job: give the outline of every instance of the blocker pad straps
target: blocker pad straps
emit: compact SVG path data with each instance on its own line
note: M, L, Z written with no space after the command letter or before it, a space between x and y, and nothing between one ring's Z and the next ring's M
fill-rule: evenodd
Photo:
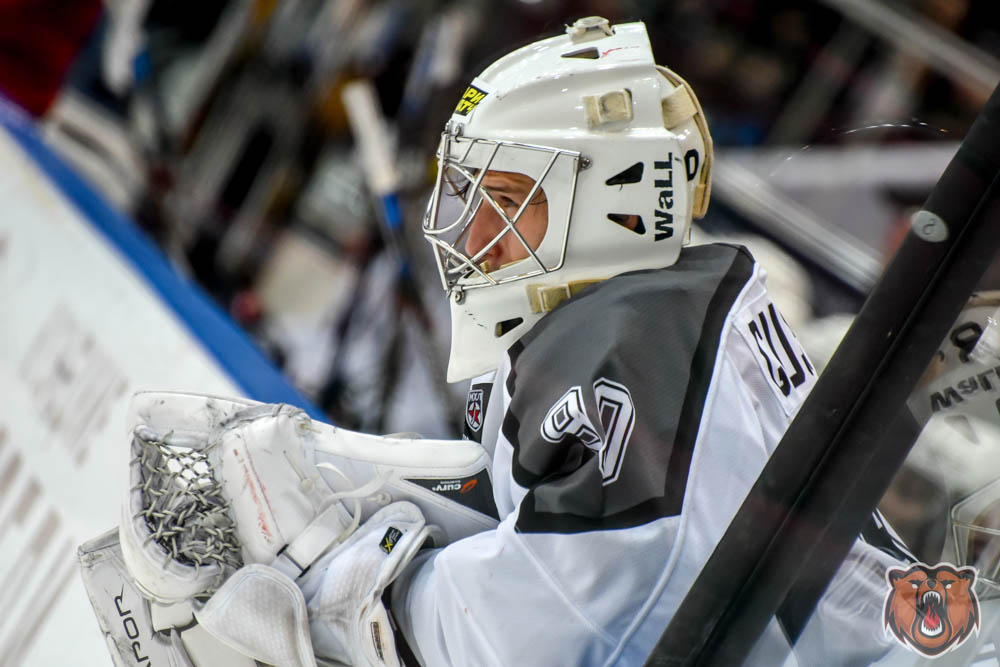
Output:
M316 516L299 535L281 549L270 565L293 580L303 575L311 565L344 535L343 508L339 502L334 502Z

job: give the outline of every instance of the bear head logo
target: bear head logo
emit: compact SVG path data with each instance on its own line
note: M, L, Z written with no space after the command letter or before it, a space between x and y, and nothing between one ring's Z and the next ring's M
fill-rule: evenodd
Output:
M980 620L979 602L973 589L977 571L971 567L956 568L950 564L942 563L932 567L921 562L906 568L889 568L885 576L890 589L886 597L883 616L886 634L891 632L901 643L926 656L936 657L958 646L974 632L978 632Z

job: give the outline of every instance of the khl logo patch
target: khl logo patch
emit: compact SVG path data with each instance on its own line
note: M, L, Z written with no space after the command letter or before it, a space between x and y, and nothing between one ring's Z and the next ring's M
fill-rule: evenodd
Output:
M466 423L473 432L477 432L481 429L483 421L483 397L484 393L482 389L472 389L469 393L467 402L466 417Z

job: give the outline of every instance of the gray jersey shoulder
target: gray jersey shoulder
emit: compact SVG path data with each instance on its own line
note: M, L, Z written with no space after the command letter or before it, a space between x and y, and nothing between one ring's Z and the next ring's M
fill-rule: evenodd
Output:
M511 349L511 369L506 382L511 401L500 428L515 450L511 468L516 482L530 491L527 505L522 507L518 526L523 530L581 530L632 525L679 513L688 466L724 323L740 292L753 275L754 260L744 248L716 244L685 249L677 263L668 268L627 273L595 285L553 311Z

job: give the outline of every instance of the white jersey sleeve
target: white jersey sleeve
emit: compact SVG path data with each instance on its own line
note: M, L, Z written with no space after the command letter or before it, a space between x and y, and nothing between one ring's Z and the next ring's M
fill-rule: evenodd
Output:
M482 442L493 454L494 495L501 522L499 527L419 556L394 585L391 603L404 638L423 665L642 665L750 489L815 378L815 371L765 291L762 272L744 249L712 244L686 249L677 264L665 270L627 273L588 289L547 316L510 351L492 386L483 424Z

